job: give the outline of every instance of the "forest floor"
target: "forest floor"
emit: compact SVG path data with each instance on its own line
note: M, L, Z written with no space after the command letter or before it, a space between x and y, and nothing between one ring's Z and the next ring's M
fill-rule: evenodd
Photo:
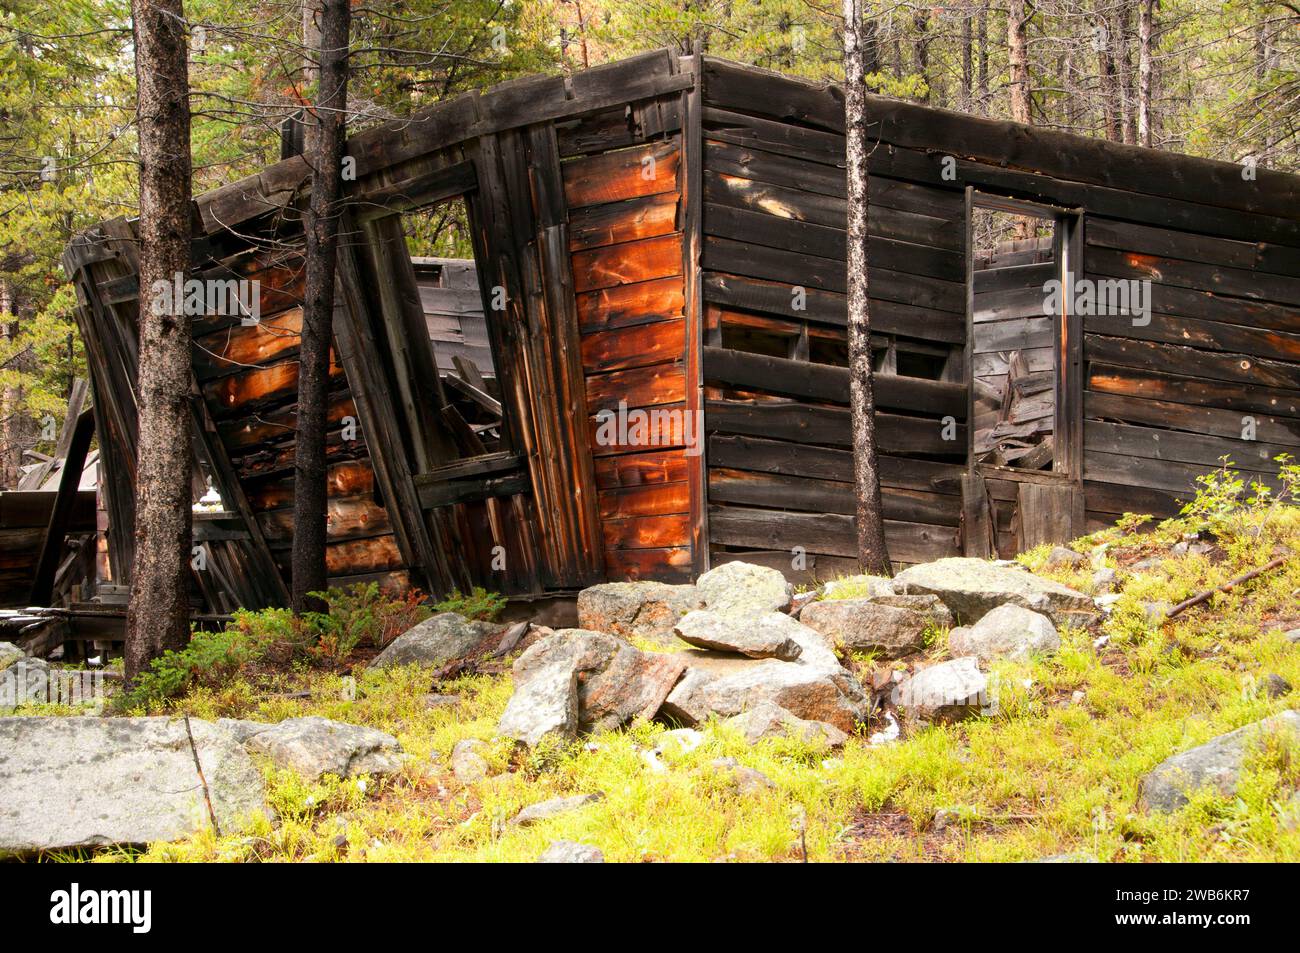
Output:
M1105 565L1118 571L1117 599L1107 620L1088 628L1064 629L1059 652L1024 663L995 662L997 714L944 727L904 723L899 740L871 744L875 720L833 753L791 738L747 744L737 731L716 723L702 726L703 743L688 752L669 746L656 766L645 756L673 726L647 723L521 754L493 734L512 691L510 673L468 675L433 687L418 669L362 671L355 701L340 676L305 666L194 690L165 708L204 718L239 717L268 721L312 714L380 729L395 736L411 756L401 774L386 779L305 780L264 763L275 818L233 837L198 834L186 841L95 853L96 860L187 861L533 861L556 839L596 845L608 861L1024 861L1066 854L1111 861L1300 861L1300 817L1296 816L1300 763L1275 750L1250 758L1234 798L1197 794L1187 808L1171 814L1145 813L1138 805L1139 780L1162 760L1228 731L1299 705L1300 647L1283 634L1300 626L1300 507L1273 504L1222 514L1211 512L1139 528L1134 518L1075 543L1086 554L1105 542ZM1270 560L1271 554L1290 554L1285 565L1162 624L1151 621L1148 603L1172 604ZM508 823L522 807L551 797L597 792L603 798L531 827ZM486 742L490 776L462 785L449 766L455 742L473 738ZM1034 571L1089 593L1095 565L1046 571L1046 547L1020 557ZM711 763L723 756L762 772L772 785L744 794ZM421 698L431 690L460 696L458 705L430 709ZM946 633L940 633L923 662L946 658ZM1187 548L1194 531L1214 545ZM858 657L859 670L889 665Z

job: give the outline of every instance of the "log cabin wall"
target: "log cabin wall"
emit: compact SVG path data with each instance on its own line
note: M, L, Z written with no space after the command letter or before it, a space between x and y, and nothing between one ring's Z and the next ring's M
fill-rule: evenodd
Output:
M1075 222L1063 267L1095 284L1111 278L1151 280L1154 300L1150 323L1126 315L1075 315L1057 325L1057 472L1041 474L980 465L965 480L960 546L967 552L1009 554L1049 537L1070 538L1133 510L1167 516L1194 491L1194 478L1227 454L1253 474L1277 473L1272 456L1300 448L1300 188L1297 177L995 122L872 97L871 292L873 333L964 349L963 303L952 287L966 276L944 252L965 256L966 201L974 191L1055 207ZM704 67L704 293L709 312L704 368L709 389L709 532L715 560L736 549L779 550L787 566L793 545L851 552L849 480L843 374L835 355L824 347L818 359L813 327L842 328L843 106L840 90L708 59ZM964 425L967 372L952 361L939 382L917 381L890 360L888 349L876 383L892 556L903 563L952 552L954 474L965 458L894 440L892 415L933 421L950 411ZM789 296L799 284L808 288L808 314L791 314ZM933 430L913 422L904 432L914 439L933 440ZM766 317L765 339L739 332ZM948 397L945 383L962 389L960 401ZM1241 440L1250 415L1256 439Z
M570 225L569 241L581 338L581 355L607 578L686 581L692 566L687 444L686 410L687 326L685 311L682 104L679 96L635 104L631 120L623 114L593 117L590 126L612 123L604 137L572 130L562 136L564 185Z
M357 171L339 268L336 417L354 407L362 444L336 452L332 507L337 578L400 572L435 594L476 583L514 596L573 590L608 578L682 579L739 555L792 569L795 555L818 576L851 567L854 552L845 334L843 104L840 90L733 64L658 52L567 76L529 78L457 98L348 140ZM909 563L961 552L990 554L1085 531L1131 509L1165 515L1222 453L1262 475L1277 452L1300 448L1300 199L1296 177L1091 140L871 97L870 284L887 534L895 561ZM1085 278L1151 280L1152 317L1075 315L1056 326L1055 472L968 465L971 376L987 362L970 332L970 209L974 192L1049 206L1071 219L1064 265ZM195 582L211 608L281 602L287 444L272 431L291 426L293 308L263 306L278 328L201 328L196 352L195 453L233 513L209 532L222 576ZM459 196L466 201L501 413L500 449L489 452L448 406L399 215ZM112 527L133 524L135 234L119 219L74 242L65 255L94 376L96 420ZM275 294L295 269L258 251L297 242L309 170L298 158L196 199L198 274L262 273ZM693 454L686 435L610 444L597 439L597 412L626 408L705 413L705 454ZM132 538L119 530L108 539L116 578L126 582ZM213 365L209 351L249 366Z
M707 60L703 93L703 228L704 373L708 440L708 529L713 561L760 558L790 570L794 558L818 576L849 568L856 551L847 376L844 147L842 115L828 92ZM870 297L886 535L893 560L911 563L959 553L960 479L966 449L964 192L872 171L869 226ZM797 101L807 89L810 109Z

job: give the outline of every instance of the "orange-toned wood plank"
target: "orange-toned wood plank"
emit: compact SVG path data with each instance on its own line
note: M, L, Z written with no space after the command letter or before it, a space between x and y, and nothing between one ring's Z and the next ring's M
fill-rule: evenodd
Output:
M631 325L657 319L681 315L684 307L684 289L681 275L593 291L577 295L577 307L581 332L586 332Z
M248 365L262 365L295 352L300 344L302 313L300 308L295 308L250 326L238 324L194 339L194 366L200 380L235 371Z
M685 391L684 369L681 364L675 363L596 374L586 377L587 408L593 414L602 409L617 409L622 401L629 407L649 407L683 401Z
M269 367L245 371L215 380L203 385L204 394L214 406L214 412L225 417L233 416L246 404L268 404L296 394L298 373L297 362L287 362ZM332 351L331 355L330 378L338 378L344 374Z
M606 549L605 554L606 573L611 580L653 580L675 582L690 581L691 553L689 546L663 549Z
M673 361L682 357L685 349L685 320L680 318L589 334L582 337L581 348L584 369L588 373L644 366Z
M676 190L680 151L675 139L622 150L601 153L568 161L562 164L565 198L570 209Z
M218 424L218 430L228 450L236 451L268 441L294 439L296 424L296 405L290 407L263 413L251 418L228 421ZM344 394L330 401L326 422L332 427L338 426L344 417L357 418L357 411L350 395Z
M372 494L374 487L374 472L368 460L347 460L329 467L327 471L327 491L331 497L346 497ZM245 488L246 497L253 508L259 510L267 510L292 506L294 495L294 481L292 477L262 482L263 483Z
M651 407L633 407L628 409L626 431L621 431L615 419L613 429L607 423L602 429L602 422L593 415L588 419L589 442L593 455L623 454L685 447L687 439L694 439L694 434L688 433L687 422L682 412L686 408L682 402ZM641 419L635 411L644 411L647 417ZM638 422L645 420L644 427ZM692 429L696 426L692 420Z
M579 293L678 275L682 274L683 258L680 232L579 252L572 255L572 267L575 289Z
M668 449L641 453L631 453L597 458L595 462L595 476L598 489L604 490L685 481L687 473L686 458L680 449Z
M589 206L572 210L569 219L569 245L571 252L663 235L677 230L678 194L674 191L632 199L622 202Z
M599 491L598 497L601 519L608 520L635 517L687 513L689 504L688 484L684 483L652 485L609 491Z
M639 517L604 521L602 528L606 550L661 548L689 545L689 514L682 513L663 516Z

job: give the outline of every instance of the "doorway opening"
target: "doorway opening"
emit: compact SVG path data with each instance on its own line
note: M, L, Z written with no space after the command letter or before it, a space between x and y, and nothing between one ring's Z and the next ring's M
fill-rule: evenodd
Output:
M1065 456L1061 451L1062 332L1068 317L1058 290L1064 276L1068 217L1053 209L976 193L972 198L970 297L970 365L973 417L971 463L1027 471L1066 471Z

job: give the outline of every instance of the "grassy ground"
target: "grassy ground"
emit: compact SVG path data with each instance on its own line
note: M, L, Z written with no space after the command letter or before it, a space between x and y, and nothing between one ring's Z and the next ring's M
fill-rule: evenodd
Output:
M417 670L362 674L358 699L347 701L340 677L309 668L192 692L167 708L209 718L230 715L266 720L315 714L390 731L412 757L399 778L304 783L290 772L265 767L277 820L242 835L156 845L142 853L101 852L97 860L190 861L534 860L555 838L596 844L610 861L857 860L1018 861L1077 851L1108 861L1300 861L1300 828L1288 804L1300 782L1300 758L1265 750L1251 760L1235 799L1198 795L1189 807L1171 816L1145 815L1136 808L1139 778L1162 760L1212 737L1300 703L1300 691L1269 698L1262 681L1271 672L1300 687L1300 645L1287 644L1281 631L1300 626L1300 507L1261 506L1236 515L1209 514L1138 533L1128 524L1076 543L1080 551L1107 542L1106 564L1119 570L1121 598L1100 628L1066 630L1059 654L1023 664L995 664L999 713L951 727L906 728L900 741L872 747L873 723L839 752L828 753L794 741L770 741L751 747L732 730L710 724L704 745L687 753L665 752L666 771L653 771L643 755L670 726L647 724L527 755L521 760L491 735L512 690L508 674L465 677L436 687L463 699L455 709L426 710L419 697L432 687ZM1159 628L1148 621L1144 602L1174 603L1285 552L1293 557L1277 570ZM465 737L490 743L493 776L469 786L458 784L448 766L452 745ZM523 830L506 823L522 806L555 796L599 791L605 799ZM745 795L709 763L723 755L764 772L775 786ZM1169 555L1183 532L1208 525L1217 532L1215 551L1201 555ZM1031 568L1088 592L1092 568L1047 572L1041 549L1020 557ZM946 658L946 632L939 632L924 660ZM1128 567L1148 556L1161 559L1158 567L1134 573ZM267 696L310 688L310 700Z

